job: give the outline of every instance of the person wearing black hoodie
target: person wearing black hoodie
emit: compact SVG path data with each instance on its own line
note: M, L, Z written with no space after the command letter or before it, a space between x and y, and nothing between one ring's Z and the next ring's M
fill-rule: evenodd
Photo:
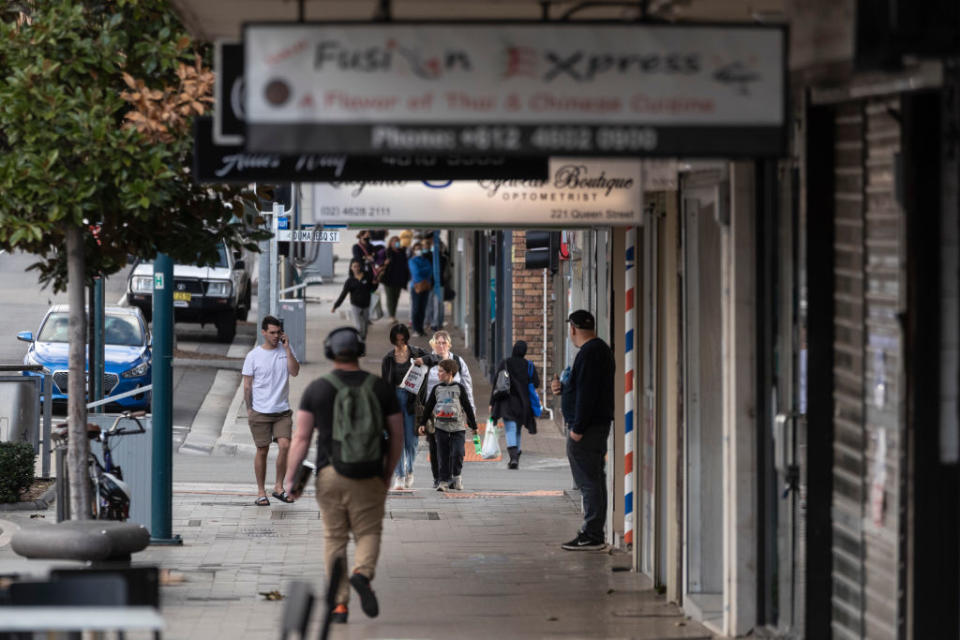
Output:
M509 374L510 386L509 393L499 397L495 396L496 383L491 393L490 404L490 414L494 421L502 419L508 447L509 460L508 469L517 469L519 464L521 436L523 427L528 427L533 420L533 412L531 406L528 386L531 381L536 389L540 382L535 366L525 358L528 345L523 341L517 341L513 347L511 356L500 362L494 376L495 381L502 370Z

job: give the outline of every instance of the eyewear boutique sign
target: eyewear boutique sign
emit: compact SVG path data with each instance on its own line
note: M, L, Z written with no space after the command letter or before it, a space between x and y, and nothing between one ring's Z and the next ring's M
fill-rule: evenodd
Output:
M427 226L490 226L523 227L543 226L562 227L640 225L642 218L642 173L640 160L615 159L596 161L580 158L563 158L550 160L550 177L546 180L498 179L474 181L351 181L314 184L314 195L319 221L329 224L354 224L390 226L398 223Z
M246 25L244 44L248 151L270 152L410 153L719 156L778 155L785 149L785 30L781 27L594 24L381 24Z

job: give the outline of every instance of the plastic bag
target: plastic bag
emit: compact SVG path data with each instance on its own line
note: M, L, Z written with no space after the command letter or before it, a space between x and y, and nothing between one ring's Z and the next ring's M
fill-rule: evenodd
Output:
M411 359L411 365L400 385L401 388L415 395L418 394L423 383L426 378L427 367L421 367L414 364Z
M491 419L487 424L483 438L481 449L481 457L485 459L491 459L499 457L501 454L499 444L499 440L496 427Z

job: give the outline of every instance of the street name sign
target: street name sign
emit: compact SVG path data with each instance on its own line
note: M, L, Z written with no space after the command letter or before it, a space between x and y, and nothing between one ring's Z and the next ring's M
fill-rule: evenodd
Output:
M300 229L290 230L278 230L277 235L277 241L311 242L318 243L336 243L340 241L340 231L336 230L318 229Z
M314 185L314 218L326 224L346 224L392 228L399 225L433 227L510 227L519 228L546 227L561 228L640 225L642 221L642 161L638 159L553 158L550 162L550 177L546 180L421 181L411 182L382 181L334 182Z
M346 153L732 157L783 155L786 147L786 30L784 26L598 23L391 23L249 24L244 27L245 141L247 151L277 153Z

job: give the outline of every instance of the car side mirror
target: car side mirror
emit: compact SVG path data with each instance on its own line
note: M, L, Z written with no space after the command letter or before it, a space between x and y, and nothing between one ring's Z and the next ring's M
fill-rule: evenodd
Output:
M245 263L245 261L241 260L237 260L234 264L234 270L243 270L246 268Z
M32 331L22 331L17 334L17 339L21 341L28 342L34 342Z

